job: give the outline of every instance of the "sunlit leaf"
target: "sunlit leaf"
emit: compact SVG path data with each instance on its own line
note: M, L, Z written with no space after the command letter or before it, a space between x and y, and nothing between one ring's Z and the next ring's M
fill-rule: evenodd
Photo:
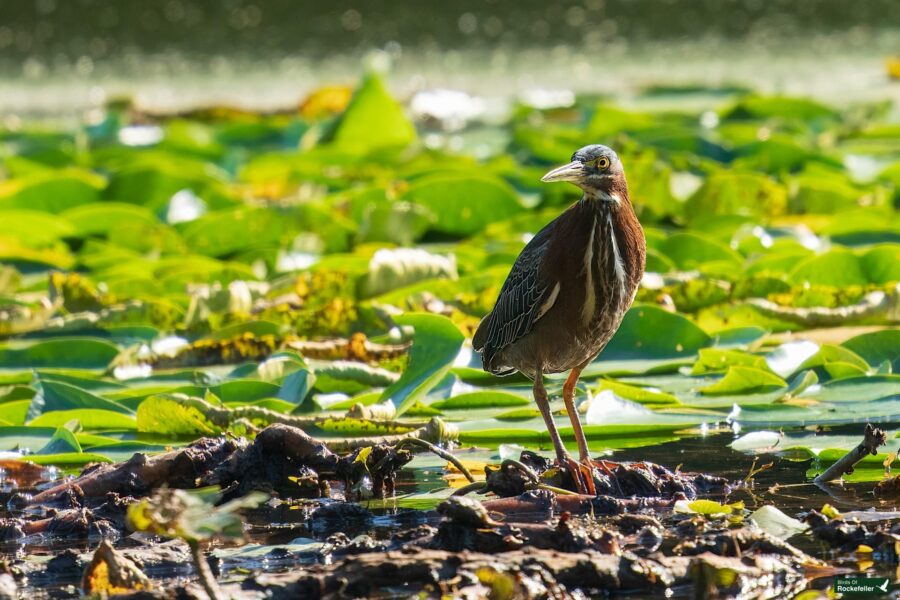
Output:
M393 402L399 416L413 404L421 399L447 374L463 343L465 337L452 322L445 317L429 314L409 314L394 318L397 325L414 327L415 333L410 353L409 365L399 380L387 388L381 396L381 402Z
M699 390L702 394L711 395L743 393L762 391L767 391L786 387L787 383L782 379L769 371L758 368L741 366L731 366L722 379Z

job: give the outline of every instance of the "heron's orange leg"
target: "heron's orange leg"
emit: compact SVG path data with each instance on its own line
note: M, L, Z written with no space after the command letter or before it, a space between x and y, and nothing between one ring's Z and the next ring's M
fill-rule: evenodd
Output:
M573 430L578 447L580 460L584 463L590 463L591 459L585 434L574 403L574 396L578 380L583 368L577 367L572 369L563 387L563 397L565 404L566 410L572 424Z
M554 421L549 405L549 398L542 381L542 369L536 369L533 390L536 403L542 415L555 450L560 467L564 467L571 473L578 492L584 494L596 495L593 483L592 470L574 460L566 449Z
M571 421L577 445L579 450L580 468L574 472L579 472L584 480L585 487L588 493L596 495L593 478L593 465L582 425L574 403L574 398L577 382L584 367L577 367L572 369L563 387L563 397L567 413Z

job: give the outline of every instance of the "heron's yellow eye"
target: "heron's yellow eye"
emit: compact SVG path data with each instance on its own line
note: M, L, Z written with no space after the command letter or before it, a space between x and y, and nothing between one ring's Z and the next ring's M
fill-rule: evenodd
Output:
M595 165L597 169L607 169L610 165L610 159L604 156L597 159Z

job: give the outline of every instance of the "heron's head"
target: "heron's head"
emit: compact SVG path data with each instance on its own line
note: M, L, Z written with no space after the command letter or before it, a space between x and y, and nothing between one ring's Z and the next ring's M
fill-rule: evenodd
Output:
M574 184L584 190L585 196L589 199L616 202L621 202L627 198L627 187L621 162L615 152L609 147L602 145L589 145L580 149L573 154L571 162L552 170L543 176L541 181L546 182L566 181Z

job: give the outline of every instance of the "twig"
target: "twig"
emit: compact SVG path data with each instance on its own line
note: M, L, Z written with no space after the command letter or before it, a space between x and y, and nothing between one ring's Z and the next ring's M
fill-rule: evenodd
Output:
M187 540L199 579L206 593L211 600L224 600L224 596L209 566L197 540Z
M886 435L884 431L867 423L863 441L825 471L814 479L814 483L824 483L840 479L843 475L852 473L855 465L868 455L876 455L879 447L886 444Z
M507 458L502 461L501 465L501 469L505 469L506 467L511 466L517 469L527 476L531 481L531 482L535 484L539 483L539 476L529 467L523 463L515 459Z
M428 450L454 465L466 478L471 484L476 481L474 477L465 465L454 455L423 439L417 438L406 438L397 443L396 448L399 449L404 446L417 446Z
M459 488L452 493L451 496L457 497L466 495L473 492L478 493L486 488L486 483L482 481L477 481L468 484Z
M576 496L580 495L579 493L547 484L540 483L536 484L532 484L526 487L526 489L542 489L550 491L555 493L559 495Z

